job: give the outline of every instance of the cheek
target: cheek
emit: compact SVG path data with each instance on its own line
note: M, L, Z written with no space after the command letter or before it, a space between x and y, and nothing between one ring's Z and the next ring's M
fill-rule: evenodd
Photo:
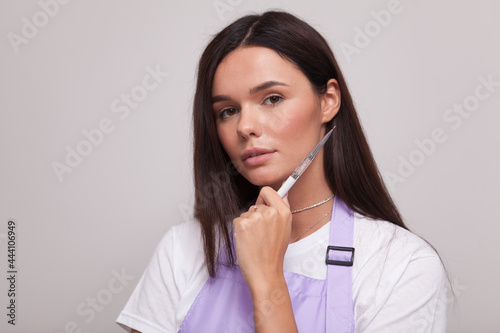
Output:
M217 127L217 132L220 143L221 142L222 146L231 159L233 159L233 152L237 141L235 137L233 136L231 131L227 128L219 125Z
M319 114L318 106L310 99L298 99L297 101L293 101L287 109L275 117L274 121L270 122L270 129L277 134L282 134L284 137L291 138L303 139L311 136L303 136L310 130L312 134L316 131L319 124L318 119Z

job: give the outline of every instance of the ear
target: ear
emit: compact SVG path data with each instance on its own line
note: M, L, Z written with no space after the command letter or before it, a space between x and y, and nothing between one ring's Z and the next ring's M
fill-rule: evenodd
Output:
M322 117L322 123L326 123L330 121L338 113L341 103L341 94L338 83L335 79L330 79L327 83L326 87L326 91L320 96Z

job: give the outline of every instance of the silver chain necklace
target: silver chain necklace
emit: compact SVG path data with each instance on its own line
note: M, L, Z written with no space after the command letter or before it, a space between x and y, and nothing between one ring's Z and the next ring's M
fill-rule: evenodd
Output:
M291 243L293 243L297 241L299 239L306 233L311 230L311 229L317 225L328 215L332 212L333 208L332 209L322 216L319 220L306 230L293 240Z
M315 204L301 209L295 210L291 212L292 214L304 211L310 209L314 208L327 202L333 198L334 196L334 194L331 195L331 196L327 198L322 201Z

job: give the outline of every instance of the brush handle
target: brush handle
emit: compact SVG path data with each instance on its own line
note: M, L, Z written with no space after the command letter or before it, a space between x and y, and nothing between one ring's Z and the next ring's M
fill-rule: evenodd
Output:
M278 193L282 199L287 193L294 184L296 181L296 179L291 176L288 177L288 178L282 185L278 191Z

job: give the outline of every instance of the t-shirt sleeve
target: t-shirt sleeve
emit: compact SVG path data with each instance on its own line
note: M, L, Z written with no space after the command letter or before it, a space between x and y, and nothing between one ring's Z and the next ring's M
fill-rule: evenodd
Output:
M388 244L383 245L377 253L384 253L376 256L369 261L366 266L374 265L369 269L370 275L370 281L365 281L363 289L366 312L360 314L360 324L354 332L361 333L411 333L415 332L424 333L444 333L446 329L446 322L448 281L446 272L440 258L428 243L410 232L400 229Z
M147 267L126 305L120 314L116 321L124 328L129 331L134 329L140 332L146 333L175 332L175 311L180 298L179 291L175 283L174 274L173 252L174 242L174 230L170 229L161 240L156 249Z
M437 256L431 256L412 259L399 277L397 283L384 291L389 295L386 302L381 306L380 310L363 332L368 333L389 332L408 333L414 332L425 333L444 333L446 328L447 290L446 275L440 260Z

